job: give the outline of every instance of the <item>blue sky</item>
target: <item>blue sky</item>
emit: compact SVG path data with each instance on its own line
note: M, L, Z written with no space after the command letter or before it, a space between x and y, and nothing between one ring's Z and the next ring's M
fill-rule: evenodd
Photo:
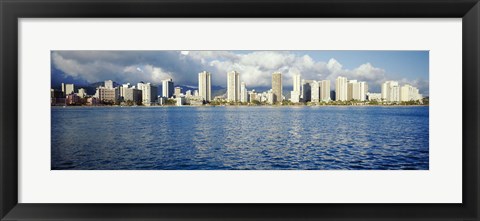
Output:
M350 79L364 81L368 83L371 92L380 92L380 84L387 80L396 80L402 84L410 84L419 88L421 94L428 95L429 82L429 51L423 51L51 51L52 77L57 82L64 80L92 83L110 79L120 83L135 83L142 81L158 84L164 79L173 78L175 84L182 85L196 86L198 73L204 70L212 72L212 84L226 87L226 72L233 70L240 72L240 77L247 85L248 89L271 86L271 73L278 71L282 72L284 87L291 87L293 74L300 73L303 79L316 80L332 80L332 90L334 86L333 80L340 75Z

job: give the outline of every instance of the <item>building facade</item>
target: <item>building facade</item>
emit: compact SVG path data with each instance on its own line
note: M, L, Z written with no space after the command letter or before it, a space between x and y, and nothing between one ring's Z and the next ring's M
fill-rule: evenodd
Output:
M171 98L173 96L174 92L174 83L172 79L171 78L162 81L162 96L167 98Z
M382 100L386 101L387 102L396 102L400 101L400 89L399 85L397 81L387 81L383 83L381 88Z
M157 93L158 88L150 83L138 83L137 86L138 89L142 91L142 104L146 106L150 106L155 104L158 96L158 91Z
M208 72L204 71L199 73L199 79L198 84L199 82L198 96L202 97L204 100L208 102L211 101L211 74Z
M320 100L320 82L318 81L313 81L311 88L311 102L318 103Z
M282 75L280 72L276 72L272 74L272 97L273 95L272 103L282 102L283 100L283 90L282 79Z
M241 82L241 87L240 92L241 96L240 97L240 101L246 103L244 102L249 102L248 95L248 93L245 82Z
M322 101L327 102L331 100L330 97L331 96L330 93L331 93L330 80L323 80L321 81L320 82L320 101Z
M340 77L342 76L338 77L337 78L335 82L335 100L338 101L347 101L348 82L346 77Z
M240 75L238 72L234 71L231 71L227 73L227 101L232 102L239 102L241 97L240 93L241 93L240 79Z

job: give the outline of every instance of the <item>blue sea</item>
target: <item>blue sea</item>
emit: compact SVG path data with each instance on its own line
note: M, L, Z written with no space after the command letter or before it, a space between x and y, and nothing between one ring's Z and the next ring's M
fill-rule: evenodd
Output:
M307 106L285 107L203 107L51 107L51 170L58 170L429 170L429 108L424 106L396 106L392 107L372 106L357 107L353 106L329 106L311 107Z

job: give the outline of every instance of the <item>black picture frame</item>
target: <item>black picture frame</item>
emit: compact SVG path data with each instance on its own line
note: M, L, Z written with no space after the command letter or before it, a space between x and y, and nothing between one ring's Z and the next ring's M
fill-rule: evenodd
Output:
M397 220L479 220L479 129L479 101L480 5L478 0L293 0L174 0L120 0L116 1L70 0L0 0L1 30L0 89L1 93L0 100L0 141L0 220L99 220L103 219L118 220L257 220ZM224 18L228 17L289 18L336 17L407 18L438 18L451 17L462 18L463 70L462 76L463 152L463 204L457 204L18 204L18 105L17 101L18 89L18 18L53 18L66 18L85 17L89 18L180 17L201 17Z

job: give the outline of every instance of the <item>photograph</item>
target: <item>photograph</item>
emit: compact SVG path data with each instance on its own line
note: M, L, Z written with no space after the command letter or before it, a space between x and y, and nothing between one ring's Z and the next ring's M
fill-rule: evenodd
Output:
M50 50L51 81L50 92L51 134L50 170L429 170L429 51L421 50L200 50Z

